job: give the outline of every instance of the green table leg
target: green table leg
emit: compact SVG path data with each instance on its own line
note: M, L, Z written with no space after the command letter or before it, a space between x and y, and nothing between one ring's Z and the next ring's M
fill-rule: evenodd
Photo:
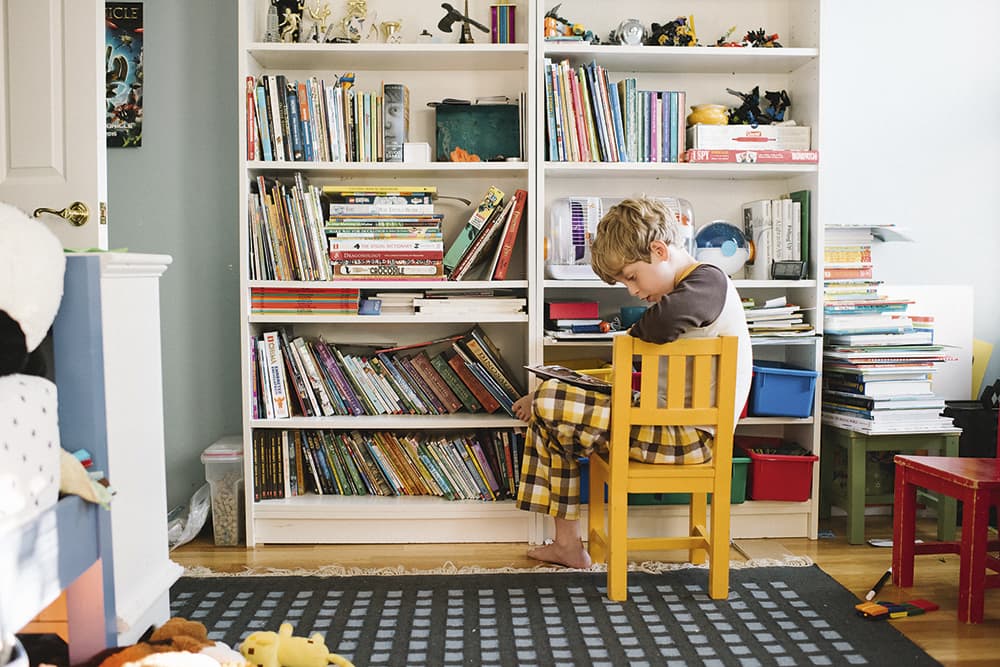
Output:
M864 533L866 484L867 438L863 437L850 438L848 449L848 496L847 501L848 543L854 545L864 543Z
M957 518L957 500L953 497L938 493L938 501L936 509L938 517L937 536L939 541L954 541L955 537ZM951 457L959 456L959 435L946 435L941 437L944 441L944 455Z

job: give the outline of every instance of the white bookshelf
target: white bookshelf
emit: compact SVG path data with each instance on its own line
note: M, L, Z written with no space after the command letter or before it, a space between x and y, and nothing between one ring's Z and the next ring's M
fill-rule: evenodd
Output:
M736 107L740 100L726 92L726 87L745 92L759 84L761 95L767 90L787 90L791 98L790 118L813 129L813 149L821 149L819 119L819 40L820 0L715 0L664 11L661 2L643 0L609 3L594 0L562 3L559 14L604 38L625 18L635 18L646 25L671 19L684 11L692 11L700 43L711 44L735 23L737 40L749 29L763 28L769 33L778 32L783 49L767 49L598 45L540 41L538 48L536 80L543 91L543 59L558 62L567 58L573 67L595 61L606 69L611 82L635 76L638 90L686 90L686 106L711 102ZM741 294L765 299L787 294L788 301L811 309L807 316L818 332L822 325L822 273L823 243L818 210L821 164L727 164L562 162L546 160L546 146L539 140L535 157L538 167L536 244L544 241L544 222L556 200L575 195L622 197L644 194L682 197L692 203L697 227L718 219L742 225L741 204L806 188L812 192L809 278L793 281L734 279ZM733 537L817 537L819 465L814 465L811 498L805 502L748 501L733 507ZM621 287L593 280L552 280L539 262L534 278L539 309L545 300L598 300L604 319L616 315L621 305L640 305ZM815 392L813 418L748 417L739 422L737 434L779 435L820 454L819 391ZM821 370L822 338L752 339L755 359L783 360L815 371ZM610 341L555 340L540 334L534 341L535 354L549 362L578 358L610 358ZM683 533L683 507L632 507L630 530L640 534L663 521L676 523ZM546 130L544 94L537 95L535 136L544 139ZM539 540L552 536L550 519L539 516L535 537ZM550 6L535 7L539 23Z
M821 169L819 165L563 163L546 161L542 64L545 57L603 64L615 80L635 75L643 88L687 90L687 105L708 102L738 104L724 89L789 90L792 118L813 127L813 147L821 149L818 112L820 0L706 0L693 7L700 40L708 44L736 23L738 32L761 27L780 34L784 49L728 49L602 46L543 42L541 20L553 3L517 0L517 45L491 45L488 34L473 30L475 45L457 45L459 25L451 35L437 32L438 6L394 0L368 4L380 21L401 19L404 44L278 44L261 42L267 0L240 0L238 99L240 103L240 230L242 394L248 407L252 379L247 346L249 335L282 326L301 336L323 335L328 342L405 344L458 333L479 322L500 346L511 368L547 360L607 353L607 345L547 340L543 332L543 301L552 297L596 296L613 311L630 300L625 290L594 281L556 281L545 278L543 261L544 223L553 200L573 194L629 196L641 193L675 195L691 200L698 224L718 219L738 221L741 203L806 188L813 192L811 274L803 281L737 281L741 292L764 297L785 294L799 305L821 307L822 238L818 208ZM248 268L247 199L251 181L258 176L289 177L300 171L311 184L436 185L440 193L478 202L491 184L511 195L518 187L529 191L529 200L508 281L334 281L323 283L250 281ZM424 163L261 162L246 159L245 77L281 73L294 79L354 71L356 89L376 91L382 82L404 82L410 88L410 140L434 144L434 112L426 103L442 99L528 93L527 154L520 163ZM428 497L307 496L256 502L246 484L246 543L359 542L363 543L539 541L548 535L545 519L517 510L511 502L452 502ZM527 314L486 316L470 312L453 317L300 315L279 317L250 313L250 288L273 286L352 287L375 291L504 287L528 298ZM429 417L364 417L253 419L245 406L243 423L245 479L252 480L252 432L257 429L309 428L438 431L512 427L518 423L505 415ZM750 502L734 508L734 535L747 537L816 536L818 502L815 497L804 503ZM647 24L676 16L682 7L665 14L661 3L650 0L609 3L597 0L564 1L559 13L605 37L624 18L634 17ZM819 419L750 418L740 423L740 432L784 435L819 454ZM820 369L821 343L795 339L786 341L755 341L755 354ZM435 208L443 214L446 248L472 209L445 199ZM650 521L679 515L679 507L638 508ZM414 43L424 26L450 43ZM488 6L469 3L474 18L488 24ZM821 328L820 310L811 312L814 326ZM812 487L818 492L818 465Z

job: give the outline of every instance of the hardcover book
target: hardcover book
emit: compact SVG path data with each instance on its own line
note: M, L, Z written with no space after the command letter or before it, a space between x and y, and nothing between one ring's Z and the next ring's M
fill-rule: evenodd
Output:
M504 192L495 186L491 186L477 207L468 221L451 244L445 254L443 264L448 271L454 269L466 251L482 231L493 214L500 206L504 197Z
M409 90L405 84L393 83L383 84L382 92L383 100L383 126L384 162L403 162L403 144L408 141L409 119Z

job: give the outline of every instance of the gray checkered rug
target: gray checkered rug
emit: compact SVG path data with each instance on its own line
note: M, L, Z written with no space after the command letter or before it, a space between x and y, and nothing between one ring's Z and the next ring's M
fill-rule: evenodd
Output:
M717 665L939 665L892 626L900 621L865 621L854 614L855 597L816 566L751 568L731 571L731 591L728 600L714 601L706 596L707 570L691 568L657 574L629 573L629 601L620 604L606 599L604 573L555 572L512 574L325 577L183 577L171 590L171 613L206 624L212 638L236 647L253 630L277 630L281 621L291 622L297 637L322 632L329 648L361 666L547 666L558 665L656 666Z

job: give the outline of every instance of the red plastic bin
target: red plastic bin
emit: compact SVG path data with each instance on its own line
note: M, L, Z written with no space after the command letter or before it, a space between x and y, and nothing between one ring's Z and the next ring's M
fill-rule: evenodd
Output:
M747 448L746 454L751 460L749 475L749 498L755 500L804 501L810 499L811 493L813 464L818 460L818 456L806 453L802 454L775 454Z

